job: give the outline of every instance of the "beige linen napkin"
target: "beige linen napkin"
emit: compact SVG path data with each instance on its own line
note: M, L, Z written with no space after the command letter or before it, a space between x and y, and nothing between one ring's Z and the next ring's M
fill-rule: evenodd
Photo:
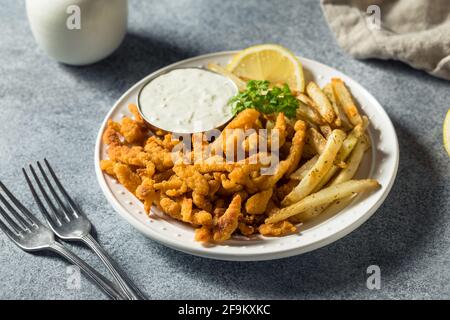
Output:
M403 61L415 68L424 70L437 77L450 80L450 0L321 0L322 8L329 26L334 33L340 46L351 55L357 58L369 58L392 59Z

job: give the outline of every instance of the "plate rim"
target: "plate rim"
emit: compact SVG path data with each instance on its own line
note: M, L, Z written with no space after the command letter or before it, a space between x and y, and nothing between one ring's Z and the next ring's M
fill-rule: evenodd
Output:
M303 247L295 247L284 250L280 250L273 252L243 253L229 253L208 251L208 248L196 248L167 237L148 228L140 221L126 210L116 199L107 184L103 173L100 168L100 154L102 142L102 136L108 120L117 108L130 93L143 84L156 74L163 72L174 67L199 60L206 59L213 60L214 57L236 54L239 50L231 50L205 54L178 61L156 70L135 83L122 94L115 102L104 118L97 135L94 152L94 160L96 177L103 193L109 203L121 217L129 223L136 229L147 237L173 249L197 256L220 260L235 261L257 261L278 259L298 255L318 249L339 240L358 228L370 218L378 209L385 200L390 192L397 176L399 164L399 143L395 128L389 116L377 99L364 87L355 80L342 72L333 67L324 64L318 61L310 59L297 55L300 61L307 61L338 72L343 75L351 81L353 86L357 86L371 102L370 107L375 107L388 121L384 124L391 127L393 134L394 144L393 148L394 154L394 169L388 183L383 193L373 205L360 217L336 232L330 234L321 239Z

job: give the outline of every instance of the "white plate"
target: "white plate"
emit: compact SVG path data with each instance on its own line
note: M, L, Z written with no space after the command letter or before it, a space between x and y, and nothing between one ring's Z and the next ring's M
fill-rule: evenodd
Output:
M341 77L351 90L356 100L371 122L369 132L372 143L372 152L368 152L357 174L359 178L371 177L378 180L382 186L379 190L363 198L357 199L348 207L336 214L318 219L300 227L300 233L278 238L259 237L251 239L240 237L233 238L222 245L206 246L194 241L194 232L192 228L154 210L150 218L145 214L142 203L116 181L102 172L99 164L100 160L107 158L106 149L100 140L108 119L120 120L124 116L129 114L127 107L128 103L136 103L138 89L152 77L172 69L183 67L204 67L210 62L226 64L235 52L221 52L201 56L178 62L162 69L146 77L137 83L120 98L106 117L99 131L95 149L95 165L98 181L107 199L120 215L146 236L172 248L199 256L223 260L250 261L276 259L300 254L319 248L339 239L357 228L376 211L388 195L396 176L399 158L399 150L397 137L390 119L382 107L370 93L351 78L332 68L315 61L299 57L304 67L307 79L315 80L322 87L333 77Z

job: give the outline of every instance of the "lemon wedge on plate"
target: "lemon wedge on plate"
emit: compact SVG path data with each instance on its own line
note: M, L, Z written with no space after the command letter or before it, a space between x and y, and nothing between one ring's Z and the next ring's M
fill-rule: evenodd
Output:
M248 80L267 80L273 84L282 84L287 83L292 91L304 92L305 83L302 64L292 52L282 46L271 44L264 44L250 47L236 54L227 66L227 70L242 78Z
M444 146L449 156L450 156L450 108L447 113L444 121L443 130L443 136Z

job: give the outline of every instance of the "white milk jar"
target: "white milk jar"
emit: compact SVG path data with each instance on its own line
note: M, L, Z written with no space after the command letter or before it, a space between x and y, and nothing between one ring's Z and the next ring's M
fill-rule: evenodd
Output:
M39 46L50 56L60 62L72 65L84 65L96 62L111 54L121 44L126 32L128 11L127 0L27 0L26 4L28 19L34 36Z

